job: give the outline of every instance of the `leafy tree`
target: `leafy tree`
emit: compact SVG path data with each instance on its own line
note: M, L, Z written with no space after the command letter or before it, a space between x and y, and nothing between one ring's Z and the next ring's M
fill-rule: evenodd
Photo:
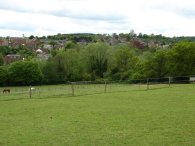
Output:
M53 57L46 63L44 69L43 67L43 71L44 75L49 82L62 82L71 81L82 80L82 75L83 71L82 69L82 65L80 65L80 62L79 57L80 59L79 53L75 50L69 49L71 50L63 51L65 50L56 51L56 55ZM52 79L48 79L52 77L54 79L50 80ZM50 71L51 69L51 73Z
M144 67L145 63L142 59L138 59L138 60L133 71L131 78L137 80L147 78L147 75L144 69L145 65Z
M26 58L32 57L36 56L36 53L32 51L34 50L28 48L25 46L20 46L16 49L18 50L17 53Z
M41 39L46 39L46 36L42 36Z
M65 45L65 50L70 49L75 49L77 46L77 44L72 41L68 41Z
M15 51L14 53L13 48L6 46L0 46L0 52L2 55L6 55L11 53L12 55L12 53L15 54Z
M0 52L0 65L1 67L4 63L3 56Z
M70 50L66 52L66 60L65 69L67 70L68 76L68 80L73 81L82 80L84 72L83 65L81 61L81 56L79 54L81 53L77 52L77 50Z
M168 76L169 70L169 61L168 54L166 50L160 50L158 51L154 52L156 53L151 53L151 55L147 57L147 58L144 63L143 70L144 68L144 73L146 77L154 77L161 78L166 76L167 74Z
M29 39L31 39L36 38L32 35L30 35Z
M137 62L137 57L135 57L135 56L131 50L125 46L119 46L119 47L115 53L115 65L111 72L113 78L118 80L121 79L125 79L130 78L131 75Z
M56 83L58 80L57 72L56 71L56 67L54 63L55 62L53 62L50 60L48 61L43 65L42 69L43 77L43 81L48 84L49 83Z
M53 46L52 47L54 50L57 44L57 42L55 41L50 41L49 44Z
M55 57L57 55L58 51L59 50L51 49L53 50L49 50L51 55L53 56L51 57Z
M8 81L9 77L9 75L6 67L4 66L0 66L0 85L6 85Z
M86 62L86 67L88 71L91 75L91 78L94 79L95 79L95 76L100 77L102 78L107 71L108 67L108 60L107 51L109 47L108 45L101 43L94 43L92 44L91 44L87 47L85 51L86 51L85 54L86 59L85 62L86 60L85 64Z
M66 79L66 71L64 66L64 62L65 63L63 59L65 58L63 53L58 52L54 58L53 57L54 66L56 67L56 71L58 78L57 80L60 81L66 81L67 77Z
M42 73L37 63L30 61L16 61L18 62L14 62L10 65L9 70L10 78L12 82L12 83L20 85L27 85L39 83L41 82L43 75L42 77Z
M174 76L182 76L191 75L195 74L195 42L179 42L173 46L172 51L170 55L172 59L170 60L172 61L171 68L171 74Z

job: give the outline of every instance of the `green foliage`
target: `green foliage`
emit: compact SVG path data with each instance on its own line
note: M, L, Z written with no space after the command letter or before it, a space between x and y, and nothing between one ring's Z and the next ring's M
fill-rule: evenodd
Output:
M54 49L53 49L51 50L50 50L52 57L55 57L57 55L58 51Z
M29 85L39 83L41 83L42 78L42 76L43 78L42 73L37 63L30 61L19 61L12 63L9 68L10 79L13 84L20 85Z
M0 54L4 55L11 54L16 54L17 50L8 46L0 46Z
M44 79L43 77L43 82L48 84L49 83L53 83L57 82L57 78L56 65L55 67L54 62L50 61L47 61L43 66L42 71L43 75Z
M4 63L3 56L0 52L0 65L1 67Z
M54 50L57 44L57 42L55 41L50 41L49 44L53 46L52 47Z
M5 55L6 53L7 55L10 50L8 46L0 46L0 53L4 55Z
M143 60L139 59L137 62L137 65L136 63L135 68L132 74L131 78L134 79L143 79L147 78L147 75L144 69L145 65L145 62Z
M51 58L41 65L41 72L44 77L44 83L50 84L59 83L64 83L68 81L95 80L100 80L104 79L113 80L142 79L150 77L155 78L161 78L169 76L184 76L195 75L195 44L193 41L193 37L188 38L191 42L181 42L173 44L185 38L170 38L159 35L150 34L152 35L141 34L137 35L133 31L128 34L119 34L113 33L112 35L106 34L100 35L102 34L93 35L95 34L58 34L55 36L49 36L45 41L54 47L50 51ZM3 57L8 54L19 54L27 60L32 60L36 57L36 53L32 50L21 45L20 47L14 48L6 46L0 46L0 65L3 65ZM150 47L142 49L134 48L133 42L135 37L137 41L141 42L142 45L152 43ZM16 78L18 80L13 79L9 82L14 83L30 84L22 78ZM64 44L64 48L58 48L57 46ZM156 43L160 45L156 48ZM162 45L167 45L163 49ZM8 65L12 69L12 64ZM129 38L129 42L125 40ZM7 73L10 73L9 69Z
M172 75L182 76L191 75L195 74L195 42L180 42L173 46L171 54L172 60L172 64L171 64L173 69L172 70Z
M33 57L35 57L36 53L34 52L33 51L33 50L28 48L25 46L21 46L23 45L19 46L20 47L16 48L18 50L17 53L26 58Z
M122 80L130 78L132 74L133 70L134 70L137 63L138 59L134 54L132 49L126 46L118 46L118 47L114 49L116 49L114 58L116 59L112 62L115 64L111 70L111 75L114 80Z
M130 50L131 49L125 48L123 48L119 50L116 52L116 59L117 67L118 67L120 72L125 72L132 68L133 68L134 64L135 64L135 60L134 56Z
M102 78L107 71L108 67L108 60L107 51L109 48L109 46L105 44L99 43L96 43L88 45L85 51L85 58L86 58L85 62L87 70L91 75L91 79L93 80L97 77L101 77Z
M143 67L145 74L146 77L161 78L166 76L167 75L168 75L169 70L168 66L169 68L168 62L169 64L169 59L167 55L167 51L165 50L158 50L160 51L156 51L156 52L151 54L151 56L150 56L145 60L144 65L144 69Z
M76 43L72 41L68 41L65 45L65 50L70 49L76 49L77 45Z
M29 39L31 39L35 38L32 34L31 36L30 34Z
M62 83L67 81L71 81L82 80L83 78L84 73L83 72L83 67L80 61L80 57L77 51L75 50L69 50L65 51L61 50L62 51L56 51L56 55L48 61L47 62L43 68L44 79L49 83L55 82L58 83Z
M9 78L9 74L6 66L0 66L0 85L7 85Z

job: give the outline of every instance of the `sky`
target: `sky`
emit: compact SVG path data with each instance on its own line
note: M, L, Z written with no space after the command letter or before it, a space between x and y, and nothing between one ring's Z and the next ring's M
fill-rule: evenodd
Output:
M122 33L128 33L132 30L137 33L152 34L161 34L165 36L195 36L195 0L0 0L0 36L15 36L22 37L23 35L28 36L32 35L37 36L42 36L53 35L59 33L63 34L66 33L99 33L103 34Z

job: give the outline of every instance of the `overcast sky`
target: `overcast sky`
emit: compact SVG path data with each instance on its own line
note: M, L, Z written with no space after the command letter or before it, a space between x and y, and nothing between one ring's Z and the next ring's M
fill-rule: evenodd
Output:
M141 32L148 34L160 34L168 36L195 36L195 0L0 0L0 36L22 36L23 33L25 36L34 35L42 36L45 35L50 35L60 33L129 33L132 29L137 33Z

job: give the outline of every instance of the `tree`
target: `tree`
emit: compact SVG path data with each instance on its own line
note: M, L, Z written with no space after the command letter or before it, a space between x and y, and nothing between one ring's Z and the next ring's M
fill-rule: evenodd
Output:
M115 65L113 69L111 71L112 78L115 79L119 80L120 79L125 79L130 78L135 66L137 62L137 56L136 58L131 49L126 47L128 46L119 46L117 49L116 47L117 51L115 53Z
M82 80L83 72L83 64L80 60L80 56L82 56L82 54L79 55L79 53L77 50L73 49L70 49L66 51L63 50L57 51L57 54L49 60L44 68L43 73L44 73L46 78L49 76L53 76L53 81L58 82L75 81ZM51 68L51 72L50 73L46 73L50 70ZM47 79L50 81L51 81L51 79ZM52 67L53 65L53 69Z
M0 65L1 67L4 63L3 56L0 52Z
M17 54L19 54L23 57L27 58L35 56L36 54L37 53L33 52L33 50L28 48L25 46L22 45L18 47L17 50Z
M65 50L70 49L75 49L77 47L76 43L73 42L73 41L69 41L65 44L65 48L64 46Z
M13 53L13 48L11 48L7 46L0 46L0 52L2 55L6 55L10 53Z
M31 39L36 38L32 35L30 35L29 39Z
M48 84L48 83L52 84L50 83L56 83L58 80L57 72L56 71L56 67L53 61L50 60L48 61L43 65L42 69L43 77L43 81Z
M94 43L92 44L91 44L87 47L85 51L86 51L85 53L86 61L85 59L86 63L86 67L88 71L91 75L91 78L94 79L95 79L95 76L101 77L101 78L103 77L105 72L107 71L108 67L108 58L107 51L109 47L108 45L101 43Z
M8 81L9 77L9 75L6 67L2 66L0 66L0 85L6 85Z
M41 83L42 79L43 76L41 71L37 63L30 61L16 61L18 62L13 62L10 66L8 71L9 71L11 81L13 84L22 85L29 85L34 84Z
M55 48L57 44L58 43L54 41L50 41L49 44L53 46L52 47L54 50Z
M169 70L169 61L168 52L165 50L160 50L158 51L154 52L156 53L151 53L150 56L147 57L144 63L144 66L143 66L145 77L152 77L161 78L166 76L167 74L168 76Z
M174 76L182 76L191 75L195 74L195 42L180 42L176 44L172 47L171 56L171 74Z

